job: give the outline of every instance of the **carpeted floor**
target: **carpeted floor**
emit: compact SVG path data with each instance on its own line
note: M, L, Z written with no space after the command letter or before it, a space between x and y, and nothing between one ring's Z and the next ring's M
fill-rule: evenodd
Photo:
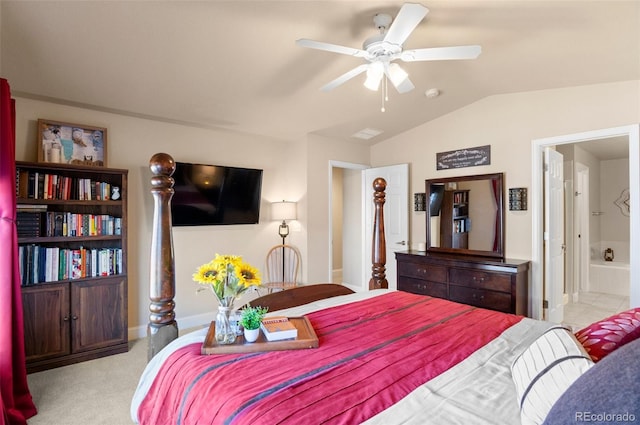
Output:
M131 399L141 374L147 362L147 338L131 341L129 352L27 375L29 387L38 411L37 415L27 421L29 425L127 425L132 424L129 413Z

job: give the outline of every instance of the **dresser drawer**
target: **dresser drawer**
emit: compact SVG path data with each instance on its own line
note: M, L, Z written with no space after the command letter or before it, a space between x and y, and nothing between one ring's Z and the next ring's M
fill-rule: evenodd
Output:
M437 266L420 264L409 262L397 262L398 271L398 275L413 278L427 280L435 282L447 283L447 268L442 266Z
M449 299L458 302L475 306L504 312L508 313L512 312L511 303L511 296L510 294L473 288L463 287L462 286L450 285L449 288Z
M404 277L400 277L398 281L398 290L409 292L422 295L426 295L440 298L447 299L447 286L446 284Z
M451 268L449 272L449 282L455 284L475 288L487 289L511 293L511 275L506 273L492 272L460 268Z

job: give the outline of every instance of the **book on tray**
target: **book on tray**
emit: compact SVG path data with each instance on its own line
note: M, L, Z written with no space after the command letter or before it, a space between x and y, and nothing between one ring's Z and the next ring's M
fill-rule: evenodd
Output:
M294 324L286 317L282 317L273 317L262 319L261 328L265 336L268 341L276 341L296 338L298 331Z

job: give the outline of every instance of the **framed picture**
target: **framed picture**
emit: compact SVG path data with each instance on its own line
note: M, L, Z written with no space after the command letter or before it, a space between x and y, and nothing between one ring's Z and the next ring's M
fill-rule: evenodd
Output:
M107 128L97 127L38 119L38 162L105 167L107 166Z
M528 206L527 205L527 188L509 188L509 210L514 211L526 211Z

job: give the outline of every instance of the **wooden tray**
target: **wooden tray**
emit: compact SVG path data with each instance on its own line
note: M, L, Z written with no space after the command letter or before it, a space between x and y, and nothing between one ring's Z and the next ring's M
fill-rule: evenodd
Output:
M311 324L306 316L300 317L290 317L289 320L295 325L298 330L298 335L296 339L292 339L276 341L268 341L261 331L256 342L250 343L246 342L243 335L239 335L233 344L223 345L219 345L215 339L215 321L211 322L207 335L201 349L202 355L217 354L242 353L272 351L299 349L317 348L319 344L318 338Z

